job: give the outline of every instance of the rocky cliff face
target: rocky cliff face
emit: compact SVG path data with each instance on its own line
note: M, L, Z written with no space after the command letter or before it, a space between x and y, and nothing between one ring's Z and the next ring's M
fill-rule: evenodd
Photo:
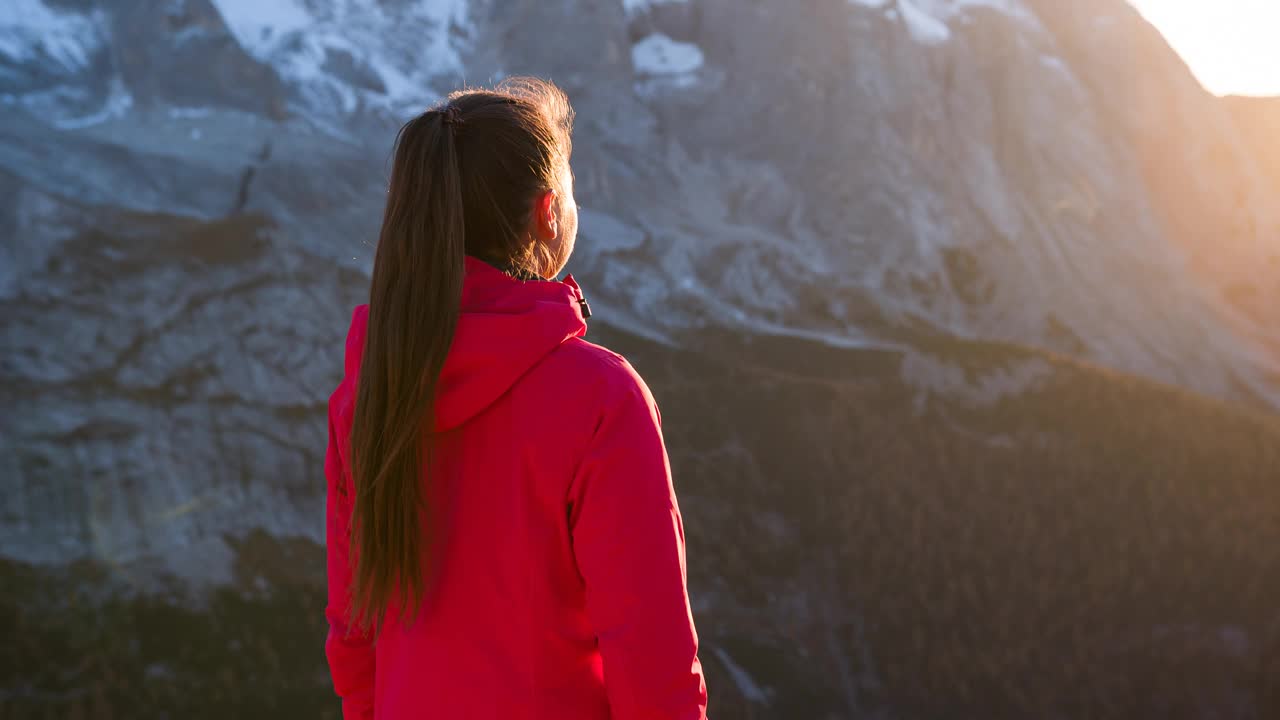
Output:
M1272 163L1259 153L1266 114L1207 96L1151 27L1119 0L830 0L805 7L724 0L329 2L23 0L0 24L0 363L6 490L0 503L2 632L17 639L0 658L0 714L137 715L143 707L183 716L330 715L320 647L323 403L339 379L344 322L366 289L390 141L399 122L452 86L522 71L552 77L569 91L580 113L574 162L584 213L574 270L594 302L593 334L631 355L662 403L690 539L690 578L718 717L1263 717L1280 560L1277 349L1280 234Z
M1233 96L1224 99L1239 128L1254 160L1258 165L1261 172L1268 176L1274 184L1271 197L1275 197L1275 193L1280 192L1280 146L1276 143L1280 135L1280 99L1263 97L1250 97Z

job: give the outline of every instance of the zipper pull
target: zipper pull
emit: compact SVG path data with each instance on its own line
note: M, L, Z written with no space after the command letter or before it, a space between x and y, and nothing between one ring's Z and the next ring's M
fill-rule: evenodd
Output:
M579 306L584 320L589 319L592 315L590 307L580 287L571 274L565 277L564 283L570 287Z

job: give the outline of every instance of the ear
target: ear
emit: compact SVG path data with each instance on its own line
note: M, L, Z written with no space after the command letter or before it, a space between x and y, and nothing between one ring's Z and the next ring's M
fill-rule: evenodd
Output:
M534 230L538 239L547 242L554 240L558 235L558 194L553 188L542 193L536 198L534 206Z

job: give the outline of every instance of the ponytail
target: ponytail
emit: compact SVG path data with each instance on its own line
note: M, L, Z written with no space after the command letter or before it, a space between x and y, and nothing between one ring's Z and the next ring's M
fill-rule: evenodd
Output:
M379 630L390 608L411 620L419 610L427 589L429 551L435 539L426 523L435 516L427 500L438 380L456 329L460 309L466 254L513 267L527 267L535 249L526 233L534 198L559 183L569 155L573 112L563 92L544 80L510 78L493 89L454 92L443 106L424 112L404 125L397 136L386 205L371 281L368 324L350 441L350 455L355 498L351 521L352 625Z
M355 626L379 629L388 607L397 606L404 617L413 618L422 602L425 575L423 563L428 539L423 520L430 517L421 471L429 466L436 386L458 322L464 273L465 239L464 211L454 122L443 111L428 111L403 126L396 141L389 193L372 274L368 324L351 435L352 474L355 493L351 555L355 560L352 605Z

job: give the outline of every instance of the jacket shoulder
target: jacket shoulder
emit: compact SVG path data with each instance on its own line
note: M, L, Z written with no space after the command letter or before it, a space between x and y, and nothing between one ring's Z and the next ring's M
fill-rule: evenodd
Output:
M580 397L586 400L586 404L605 412L618 411L624 408L633 408L660 417L657 404L646 382L625 357L618 353L580 338L574 338L562 344L549 358L552 367L568 374L560 380L580 389Z
M584 379L594 384L603 384L620 389L644 386L644 382L632 365L622 355L602 346L590 342L581 338L572 338L560 346L552 355L551 360L570 368Z

